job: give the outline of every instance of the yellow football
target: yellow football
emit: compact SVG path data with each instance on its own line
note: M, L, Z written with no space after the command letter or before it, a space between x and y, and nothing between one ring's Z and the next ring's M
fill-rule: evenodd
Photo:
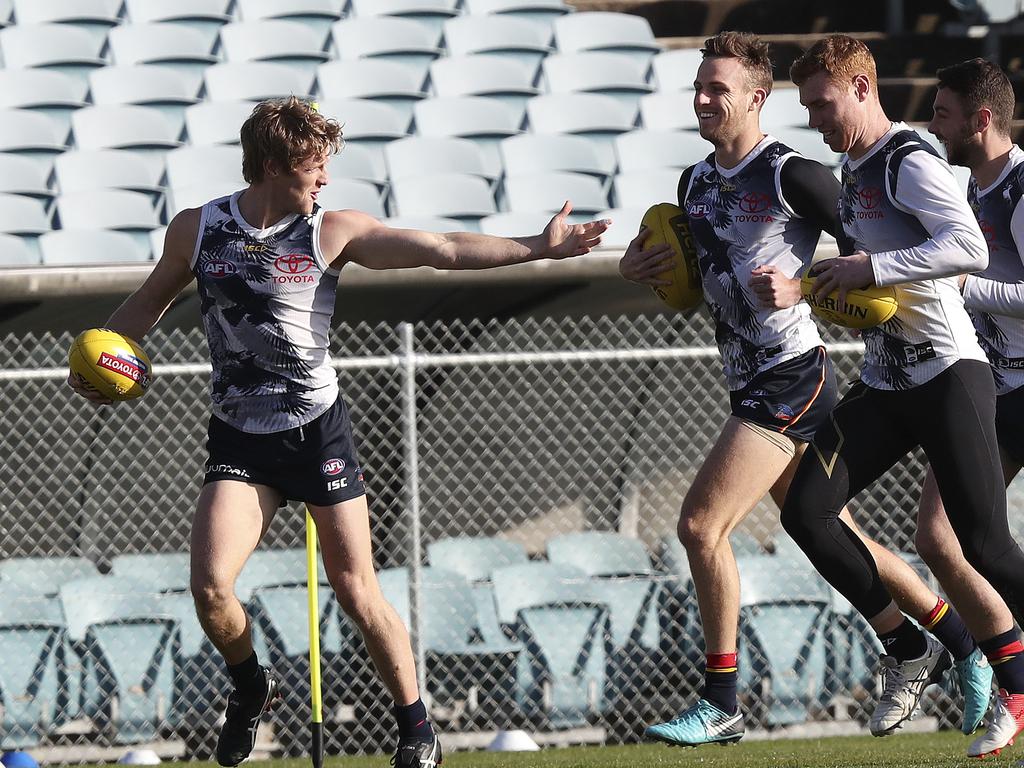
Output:
M126 336L108 329L95 328L82 331L75 340L69 352L69 367L72 372L79 375L103 395L113 400L130 400L141 396L148 390L152 379L152 365L150 359L138 344Z
M849 290L844 304L839 304L837 290L820 300L811 292L815 279L808 270L801 278L801 294L815 315L828 322L850 328L857 329L871 328L887 321L897 312L898 304L894 288L873 286L868 288Z
M645 248L668 243L674 252L672 268L657 276L662 280L671 281L670 285L651 286L654 292L666 305L679 310L687 310L696 306L704 299L696 250L686 214L676 205L669 203L659 203L652 206L643 216L642 225L648 227L649 233L644 243Z

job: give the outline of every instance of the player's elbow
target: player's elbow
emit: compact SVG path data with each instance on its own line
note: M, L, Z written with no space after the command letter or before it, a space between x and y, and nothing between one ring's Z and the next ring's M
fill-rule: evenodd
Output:
M989 263L989 248L980 228L974 227L957 234L957 244L964 257L964 262L962 272L978 272L986 269Z

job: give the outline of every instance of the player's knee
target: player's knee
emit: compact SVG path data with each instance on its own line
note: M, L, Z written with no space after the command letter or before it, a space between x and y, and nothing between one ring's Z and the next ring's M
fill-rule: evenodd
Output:
M728 536L724 526L715 525L709 518L710 516L697 510L688 510L684 508L677 523L677 536L687 551L696 551L713 550Z
M211 578L194 577L189 585L197 611L201 616L208 616L216 613L229 605L234 598L233 585L229 583L223 583Z
M367 622L375 609L377 601L380 597L379 591L371 578L355 572L343 572L330 579L342 610L357 624L361 626Z
M780 522L787 534L798 544L814 537L812 527L809 523L810 517L810 500L797 488L791 488L781 509Z

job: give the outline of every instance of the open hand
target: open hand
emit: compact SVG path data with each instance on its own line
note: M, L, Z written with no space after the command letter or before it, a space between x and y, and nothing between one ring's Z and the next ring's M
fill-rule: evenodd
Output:
M571 202L567 200L560 211L550 220L541 237L543 258L561 259L585 254L600 244L602 235L611 224L611 220L607 219L592 221L582 224L570 224L565 220L572 209Z

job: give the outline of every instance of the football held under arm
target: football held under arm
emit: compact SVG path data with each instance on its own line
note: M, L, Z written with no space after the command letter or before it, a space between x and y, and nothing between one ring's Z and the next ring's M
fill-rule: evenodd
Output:
M894 189L885 189L899 209L916 217L930 237L917 246L871 254L871 262L876 285L884 286L913 281L941 278L985 269L988 263L988 247L976 219L948 166L938 157L924 150L911 152L902 159Z
M968 275L963 286L963 294L966 308L974 310L1024 319L1024 283L1010 283L989 279L976 275ZM1015 206L1010 222L1010 232L1017 249L1019 257L1024 261L1024 197Z

